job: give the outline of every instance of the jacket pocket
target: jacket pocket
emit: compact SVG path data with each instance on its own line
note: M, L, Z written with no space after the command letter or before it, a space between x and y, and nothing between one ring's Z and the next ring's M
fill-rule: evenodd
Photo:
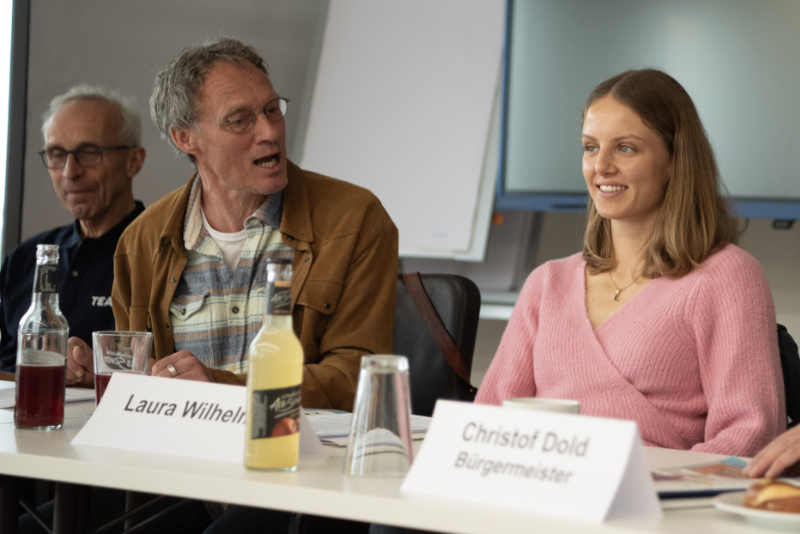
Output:
M320 346L322 336L328 331L328 323L338 306L342 290L343 283L332 281L306 281L298 297L296 308L302 308L294 312L302 311L302 316L300 338L304 346L311 344L316 348ZM317 361L317 355L311 356L311 361ZM300 313L295 313L296 318Z
M316 281L307 279L297 299L297 305L312 309L324 315L331 315L336 311L342 291L343 283L334 281L322 280Z

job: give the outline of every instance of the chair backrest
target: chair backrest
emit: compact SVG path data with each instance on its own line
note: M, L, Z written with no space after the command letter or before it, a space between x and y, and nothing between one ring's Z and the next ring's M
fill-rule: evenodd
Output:
M453 370L438 347L423 318L418 311L400 275L397 281L397 294L393 340L393 353L409 358L412 412L418 415L431 415L437 398L468 400L475 399L468 386ZM439 274L424 274L420 276L422 284L438 314L460 352L468 368L471 369L480 309L480 291L472 281L462 276Z
M798 355L798 347L784 325L777 325L778 331L778 338L780 357L783 374L785 394L787 419L787 429L791 428L800 423L800 355Z

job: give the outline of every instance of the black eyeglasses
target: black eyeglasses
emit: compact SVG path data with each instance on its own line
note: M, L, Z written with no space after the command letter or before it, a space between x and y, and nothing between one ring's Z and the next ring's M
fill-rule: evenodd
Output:
M59 148L53 148L40 151L39 153L45 166L49 169L61 169L65 167L69 155L73 154L78 164L84 167L91 167L101 164L104 151L121 150L132 148L128 145L117 145L108 147L86 146L80 147L74 150L66 150Z
M209 122L219 124L226 124L233 133L243 133L248 131L255 125L257 118L257 113L247 110L241 110L232 115L229 119L223 121L209 120L201 120L198 122ZM284 119L288 106L289 99L280 97L267 104L262 111L271 122L278 122Z

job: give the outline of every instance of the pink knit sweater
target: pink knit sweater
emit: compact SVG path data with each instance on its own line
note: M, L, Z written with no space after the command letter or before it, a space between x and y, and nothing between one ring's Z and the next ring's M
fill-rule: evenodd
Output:
M593 331L586 309L584 262L580 254L549 262L535 270L526 282L495 357L481 385L476 402L499 405L506 398L531 396L580 400L583 415L636 420L645 445L751 457L786 428L782 375L778 352L775 313L769 288L759 262L737 247L730 244L707 259L700 268L679 279L656 278L610 318Z

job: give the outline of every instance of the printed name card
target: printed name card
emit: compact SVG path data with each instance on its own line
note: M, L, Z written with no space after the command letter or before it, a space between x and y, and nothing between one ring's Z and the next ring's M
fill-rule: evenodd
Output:
M440 400L437 404L425 439L401 488L401 492L412 495L435 496L515 509L532 513L598 523L611 518L661 518L661 511L635 422L478 405Z
M243 464L246 416L246 387L161 378L124 373L114 373L100 403L92 416L71 442L75 445L86 445L220 461ZM301 409L300 424L300 449L301 457L307 454L327 454Z

